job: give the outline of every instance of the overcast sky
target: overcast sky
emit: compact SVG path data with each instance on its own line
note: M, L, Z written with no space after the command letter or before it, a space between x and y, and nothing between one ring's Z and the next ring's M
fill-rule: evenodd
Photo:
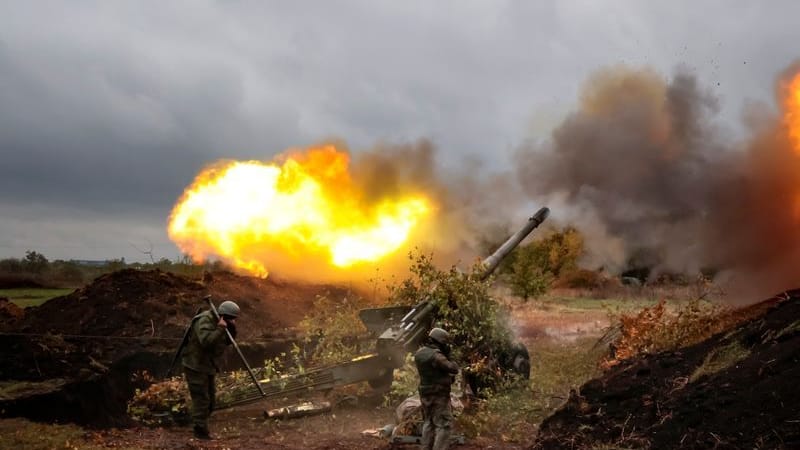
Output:
M773 103L773 84L777 73L800 56L800 2L790 0L762 2L740 0L651 2L637 1L334 1L300 2L224 1L116 2L100 1L5 1L0 4L0 257L21 257L27 249L43 252L49 259L148 259L140 252L151 247L156 258L179 256L165 231L169 211L184 188L204 165L221 158L266 160L288 147L301 147L330 138L344 139L355 152L381 142L408 142L428 137L438 149L440 164L448 169L467 159L483 157L494 171L507 170L512 152L528 139L547 139L552 128L575 106L581 83L596 69L620 63L651 67L668 78L679 66L689 70L720 99L719 125L735 136L741 131L742 106L752 102Z

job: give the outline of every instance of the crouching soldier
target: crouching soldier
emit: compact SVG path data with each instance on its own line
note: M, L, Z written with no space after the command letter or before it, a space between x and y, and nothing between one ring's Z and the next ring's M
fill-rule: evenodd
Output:
M208 420L214 407L215 397L215 374L219 371L215 360L221 356L225 348L230 342L227 337L226 328L235 339L236 332L235 323L241 309L233 301L224 301L217 309L220 316L218 320L211 309L199 314L193 318L188 340L182 358L185 377L191 397L191 413L194 426L193 430L195 438L207 440L211 439L208 426Z
M450 444L450 440L452 416L450 405L450 398L451 386L459 369L455 363L449 360L451 339L448 332L440 328L434 328L429 332L427 341L415 354L414 358L420 378L419 390L423 420L422 441L422 448L426 450L446 450Z

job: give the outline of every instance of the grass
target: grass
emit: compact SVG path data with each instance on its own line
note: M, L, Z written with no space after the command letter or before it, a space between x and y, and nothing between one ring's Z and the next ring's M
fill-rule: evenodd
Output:
M577 389L585 382L599 374L598 363L602 355L602 350L592 350L596 338L581 338L571 342L551 339L542 339L526 342L532 357L531 379L529 385L511 389L491 396L480 404L476 412L458 417L459 429L470 437L485 437L497 439L507 442L527 442L535 435L538 424L562 405L568 397L571 389Z
M40 382L22 381L0 381L0 400L4 401L11 400L20 396L48 393L58 389L64 385L65 381L61 379L51 379Z
M0 289L0 297L10 298L11 302L22 308L33 306L38 306L53 298L70 294L75 289L55 288L20 288L16 289Z
M694 382L705 376L710 376L731 366L747 358L750 354L750 350L737 341L734 341L729 344L715 349L708 353L703 362L690 376L689 382Z
M652 306L656 301L650 299L638 298L624 298L620 297L600 299L580 296L572 296L561 294L547 295L536 301L543 308L558 308L577 312L614 310L618 309L625 310L637 310L647 306Z

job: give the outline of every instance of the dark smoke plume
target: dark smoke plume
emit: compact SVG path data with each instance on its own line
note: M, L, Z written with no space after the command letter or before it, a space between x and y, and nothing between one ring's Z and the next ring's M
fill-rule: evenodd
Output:
M791 149L783 123L777 116L761 118L761 125L744 144L732 145L711 123L718 106L714 97L702 89L692 75L680 71L668 81L652 71L619 67L600 72L587 82L578 108L554 130L549 142L525 144L517 153L518 177L525 191L536 198L544 197L569 209L574 220L586 234L595 263L620 271L635 253L658 254L659 270L696 271L705 266L721 269L740 294L768 294L800 285L800 223L797 206L800 189L799 153Z
M376 198L408 193L408 189L413 189L433 199L436 204L435 218L415 233L408 243L422 252L431 252L441 265L460 264L467 268L475 259L487 256L480 240L491 229L502 229L506 233L510 224L524 224L526 219L535 211L517 211L524 198L514 180L505 174L487 174L482 161L464 161L456 167L443 167L437 159L437 149L429 140L422 139L411 143L382 143L353 155L352 172L354 180L363 187L363 191ZM408 267L407 255L402 255L402 267ZM388 261L381 264L385 267L390 265Z

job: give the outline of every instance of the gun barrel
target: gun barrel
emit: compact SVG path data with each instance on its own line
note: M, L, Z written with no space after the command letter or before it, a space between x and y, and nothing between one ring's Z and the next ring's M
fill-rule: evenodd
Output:
M484 270L482 277L484 279L491 275L496 269L500 263L513 249L517 247L522 240L526 237L548 217L550 209L544 206L536 212L528 221L525 226L513 235L490 256L485 259L482 263Z

